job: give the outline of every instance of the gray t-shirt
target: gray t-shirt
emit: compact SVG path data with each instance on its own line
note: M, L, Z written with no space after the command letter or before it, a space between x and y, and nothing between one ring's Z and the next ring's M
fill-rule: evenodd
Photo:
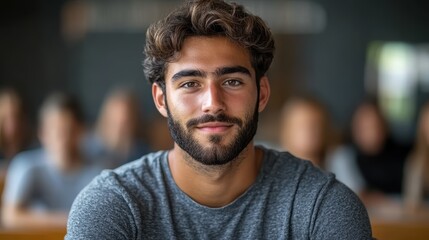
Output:
M255 182L247 191L234 201L226 206L218 208L210 208L197 203L179 189L171 175L168 163L167 152L163 151L147 155L140 159L114 170L106 170L82 191L73 204L69 218L66 239L236 239L371 239L371 228L366 210L356 195L342 184L335 180L334 175L326 173L312 166L309 162L297 159L290 154L264 149L264 159L260 172Z
M75 198L82 189L96 176L101 172L101 168L94 166L83 166L82 168L66 173L59 171L48 159L47 153L42 148L21 153L14 158L11 163L8 170L5 188L3 195L3 201L10 203L17 204L42 211L69 211Z

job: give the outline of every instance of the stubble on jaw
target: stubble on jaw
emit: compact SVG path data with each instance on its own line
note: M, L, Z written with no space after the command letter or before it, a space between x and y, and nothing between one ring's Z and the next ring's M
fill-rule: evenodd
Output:
M213 135L209 136L209 141L214 144L219 144L222 140L222 136L218 135Z
M171 134L174 134L175 142L183 151L181 151L182 159L184 159L185 163L197 172L203 175L215 177L219 177L238 168L245 158L249 149L249 145L252 141L254 134L251 134L256 131L257 122L254 121L257 119L257 113L253 113L253 117L250 113L244 118L247 119L239 130L235 134L229 144L225 145L220 144L225 136L214 134L206 136L210 143L211 147L205 147L195 139L192 136L192 130L187 130L183 127L181 127L179 122L175 121L170 112L169 117L169 122ZM198 151L197 155L206 154L205 158L211 157L211 164L206 163L207 159L204 161L196 159L194 155ZM182 141L184 137L189 145L184 145L185 143L177 144ZM238 139L240 138L241 146L236 146ZM230 155L226 161L225 158L228 154L224 154L227 150ZM189 149L190 146L196 147L196 149ZM222 162L222 164L212 164L217 162L217 163ZM224 159L216 159L217 157L224 158Z
M220 165L207 165L195 160L194 158L185 151L183 151L183 158L188 166L192 168L193 170L201 175L207 176L211 176L213 178L220 178L221 176L233 171L238 168L245 158L245 152L247 152L247 147L241 151L238 156L237 156L232 160L224 164Z
M199 118L189 120L183 127L179 122L175 120L169 109L166 94L164 96L168 118L167 118L171 136L177 145L182 149L181 154L187 165L194 169L195 171L205 175L209 175L218 176L234 170L242 163L250 149L250 146L257 130L259 115L259 99L258 97L253 110L244 115L244 120L229 116L223 113L216 115L207 115ZM229 144L225 145L221 145L224 136L215 134L208 136L209 140L215 147L205 147L199 143L196 139L192 137L191 129L201 123L211 121L227 122L235 124L239 129ZM211 159L207 160L207 154L212 154ZM198 159L199 155L203 159ZM259 97L259 88L258 95Z
M208 138L209 143L204 145L196 139L193 133L195 133L196 129L195 127L185 127L175 120L171 113L167 109L168 115L168 122L171 134L176 144L190 156L193 160L205 165L212 166L221 165L225 165L238 157L241 153L251 142L256 132L258 112L254 111L253 114L247 114L244 121L237 119L241 124L235 124L238 130L231 138L229 143L222 144L222 142L226 136L215 134L211 134L202 136ZM225 122L236 118L227 116L224 114L208 117L206 116L197 119L201 119L201 123L213 121ZM196 119L191 119L188 123L193 121Z

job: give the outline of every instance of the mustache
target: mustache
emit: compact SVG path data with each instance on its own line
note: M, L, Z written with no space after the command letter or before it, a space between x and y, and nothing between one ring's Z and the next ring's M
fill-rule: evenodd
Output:
M198 118L196 118L189 120L186 124L187 128L191 128L199 124L201 124L209 122L221 122L233 124L237 124L240 128L243 124L243 122L241 119L229 116L223 113L217 115L213 115L207 114L202 116Z

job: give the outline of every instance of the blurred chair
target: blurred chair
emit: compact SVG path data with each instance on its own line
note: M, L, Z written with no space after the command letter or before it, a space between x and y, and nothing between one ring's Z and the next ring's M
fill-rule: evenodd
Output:
M80 148L84 129L84 119L77 100L69 96L58 93L48 97L43 104L40 111L39 137L43 148L20 153L12 160L8 170L5 189L3 194L2 213L3 226L10 228L16 228L29 227L33 228L50 227L65 227L68 213L74 199L80 191L91 181L93 177L100 173L101 168L89 165L90 161L85 159Z
M64 228L56 228L52 229L52 228L47 229L43 228L44 229L0 229L0 240L30 240L28 239L35 240L63 240L66 233L66 229Z
M392 222L386 221L384 222L378 222L372 223L372 227L373 235L377 240L425 240L429 239L429 222L413 222L409 223L399 222Z
M329 143L328 133L330 132L330 120L326 109L321 102L310 96L296 96L287 101L284 106L281 116L279 141L282 149L290 152L300 158L311 161L315 165L324 169L325 158L328 151Z
M373 236L381 240L387 239L390 240L406 240L410 239L417 240L424 240L429 239L429 213L428 209L422 211L410 213L401 211L402 210L397 208L395 209L388 209L380 210L376 215L374 212L370 213L371 224L373 232Z

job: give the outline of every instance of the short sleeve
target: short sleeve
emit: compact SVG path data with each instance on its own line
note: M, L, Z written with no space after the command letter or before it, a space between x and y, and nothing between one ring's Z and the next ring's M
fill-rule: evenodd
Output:
M341 239L345 240L366 239L372 239L371 226L367 212L364 206L358 197L349 189L344 185L335 180L334 180L327 183L321 192L317 201L315 211L313 214L312 219L311 239Z
M123 196L119 187L112 183L111 179L105 178L102 174L94 179L90 184L81 191L73 203L69 216L67 226L67 234L65 239L69 240L74 239L110 239L114 240L127 239L137 239L137 233L133 214Z
M36 170L36 166L33 162L33 159L29 158L25 155L19 155L12 160L7 172L5 187L3 195L3 201L8 204L25 205L30 204L34 195L36 188L35 184L37 183L36 178L37 173Z

